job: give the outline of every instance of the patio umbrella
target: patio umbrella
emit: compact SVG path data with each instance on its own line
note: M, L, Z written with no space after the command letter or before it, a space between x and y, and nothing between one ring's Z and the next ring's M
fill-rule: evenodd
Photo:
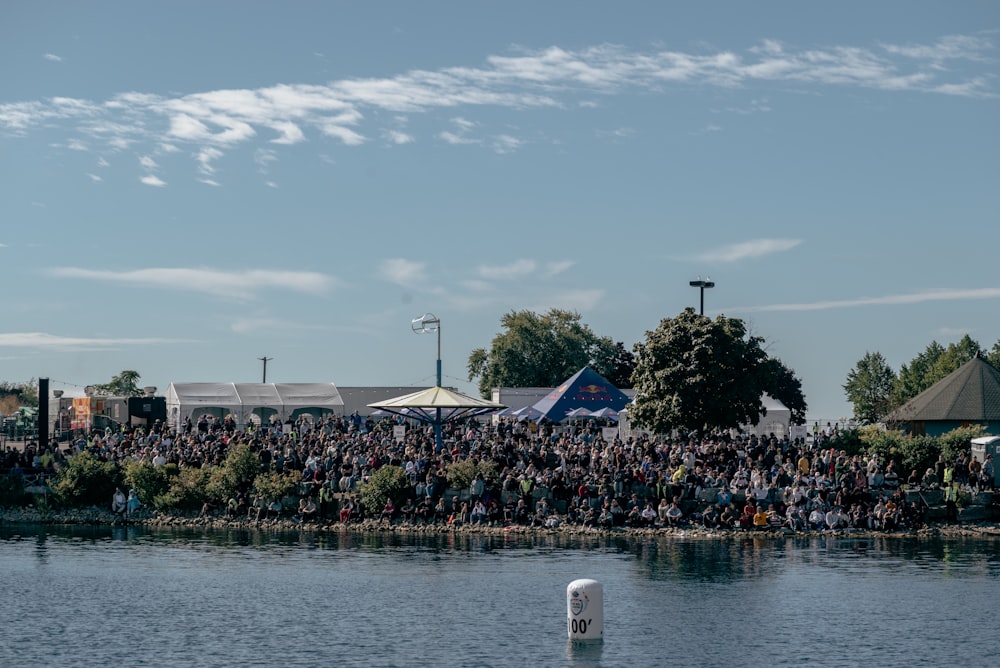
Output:
M591 414L592 417L601 418L606 418L618 421L618 412L612 408L607 407L595 410Z

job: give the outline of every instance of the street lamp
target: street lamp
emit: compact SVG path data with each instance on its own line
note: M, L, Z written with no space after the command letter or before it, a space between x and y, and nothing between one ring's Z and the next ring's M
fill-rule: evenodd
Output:
M436 385L439 389L442 385L441 337L441 323L439 318L431 313L426 313L421 316L411 321L411 328L413 332L418 334L431 333L437 333ZM434 423L436 446L439 452L443 450L443 440L441 430L441 407L435 408L435 419Z
M704 315L704 293L706 289L714 288L715 284L708 276L704 280L699 276L697 280L688 282L691 287L696 287L700 289L700 315Z

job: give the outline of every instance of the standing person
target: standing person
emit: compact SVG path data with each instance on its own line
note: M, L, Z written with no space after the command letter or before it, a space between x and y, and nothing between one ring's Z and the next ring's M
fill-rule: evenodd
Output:
M959 492L959 485L957 480L952 480L945 490L946 520L949 523L958 523L958 509L957 504Z

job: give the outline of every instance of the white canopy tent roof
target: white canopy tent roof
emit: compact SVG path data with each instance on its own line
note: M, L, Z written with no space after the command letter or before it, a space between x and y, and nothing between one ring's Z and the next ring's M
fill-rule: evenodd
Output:
M757 424L744 426L744 431L759 437L764 437L774 434L777 438L781 438L789 434L791 415L791 410L780 401L764 393L761 398L763 406L766 410L766 414L761 415Z
M255 412L262 419L275 413L282 420L292 417L295 412L313 409L320 412L336 412L344 403L333 383L302 383L280 384L251 383L170 383L166 393L168 424L177 427L188 418L209 414L221 418L231 414L239 425L245 425Z

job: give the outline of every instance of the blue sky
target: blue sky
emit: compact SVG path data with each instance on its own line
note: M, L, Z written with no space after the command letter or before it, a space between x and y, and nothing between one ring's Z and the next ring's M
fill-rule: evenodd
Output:
M444 383L471 393L465 364L472 349L489 346L508 310L574 309L594 331L631 346L666 318L699 301L688 281L709 275L717 286L705 293L706 314L741 317L802 380L811 418L850 416L842 388L846 375L866 351L880 351L897 370L934 340L946 345L967 333L987 348L1000 338L998 261L1000 194L1000 10L994 2L688 3L634 2L39 2L7 2L0 11L0 263L6 280L0 303L0 380L18 382L44 376L69 392L132 368L163 391L171 381L260 381L265 355L271 382L334 382L340 385L432 385L436 341L412 333L409 321L429 311L441 318Z

